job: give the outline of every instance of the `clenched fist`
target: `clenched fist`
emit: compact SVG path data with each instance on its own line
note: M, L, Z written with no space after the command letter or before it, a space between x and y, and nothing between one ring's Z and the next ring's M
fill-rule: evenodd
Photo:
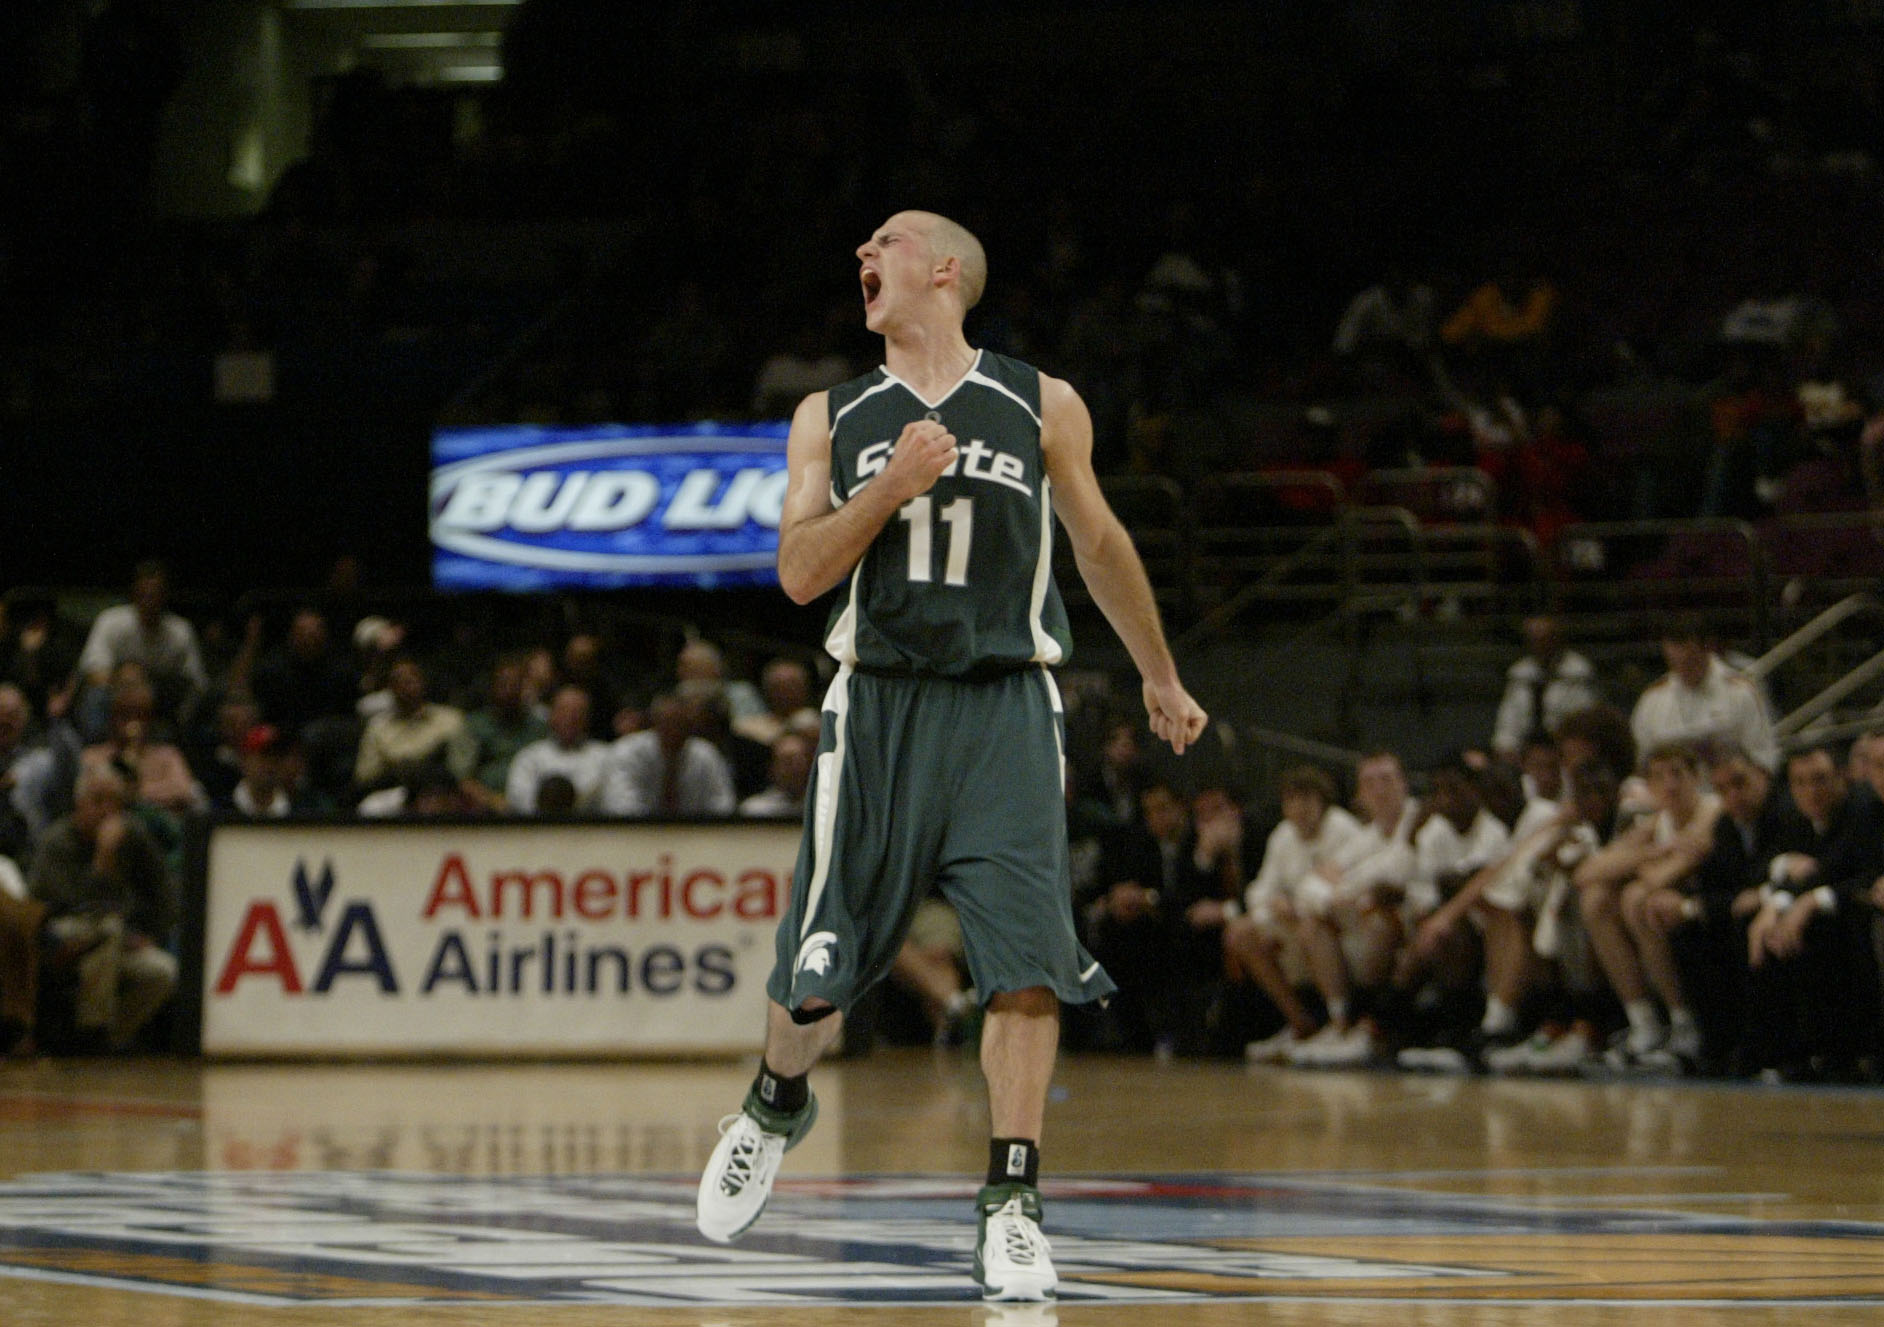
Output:
M923 419L906 425L897 441L894 451L881 479L902 502L926 493L941 475L956 463L958 453L954 436L939 422Z

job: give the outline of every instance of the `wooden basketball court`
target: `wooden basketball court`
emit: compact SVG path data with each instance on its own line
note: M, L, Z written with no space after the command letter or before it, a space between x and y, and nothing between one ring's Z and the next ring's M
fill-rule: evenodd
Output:
M706 1245L690 1232L692 1186L723 1114L741 1098L751 1064L227 1065L147 1061L0 1064L0 1321L11 1327L294 1324L298 1327L683 1324L1365 1324L1878 1322L1884 1314L1884 1097L1874 1091L1653 1083L1523 1082L1257 1069L1234 1065L1071 1058L1060 1065L1049 1115L1047 1213L1065 1296L1058 1305L999 1308L976 1302L967 1274L973 1179L985 1164L985 1113L975 1064L958 1052L900 1052L825 1067L813 1078L824 1108L819 1127L790 1158L772 1210L733 1251Z

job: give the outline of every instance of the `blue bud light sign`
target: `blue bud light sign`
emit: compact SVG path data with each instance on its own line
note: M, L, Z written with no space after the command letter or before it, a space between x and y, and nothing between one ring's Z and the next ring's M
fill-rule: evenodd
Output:
M703 588L775 584L778 531L786 487L786 422L729 427L719 425L466 428L439 430L434 434L430 505L434 584L439 588L521 590L655 586Z

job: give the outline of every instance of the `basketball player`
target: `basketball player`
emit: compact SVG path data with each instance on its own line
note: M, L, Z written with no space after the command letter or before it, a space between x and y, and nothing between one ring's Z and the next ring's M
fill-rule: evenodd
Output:
M1046 1300L1057 1287L1047 1243L1039 1230L1038 1147L1058 1036L1059 1003L1101 1000L1116 988L1073 935L1064 814L1061 702L1049 667L1066 660L1071 638L1049 568L1054 516L1066 525L1081 574L1138 666L1152 730L1180 753L1201 734L1207 717L1180 683L1140 559L1100 492L1091 465L1091 417L1072 387L1019 362L969 346L962 322L981 295L987 269L981 244L959 224L926 212L900 212L859 248L866 327L885 338L885 366L802 402L791 425L779 558L782 587L799 604L841 585L825 645L841 666L827 694L790 907L779 928L764 1058L740 1113L727 1119L698 1191L697 1226L708 1239L730 1242L763 1211L784 1151L804 1137L817 1115L806 1074L838 1036L845 1009L890 969L913 912L933 880L959 914L973 983L987 1007L980 1054L993 1117L988 1184L981 1189L975 1273L987 1299Z

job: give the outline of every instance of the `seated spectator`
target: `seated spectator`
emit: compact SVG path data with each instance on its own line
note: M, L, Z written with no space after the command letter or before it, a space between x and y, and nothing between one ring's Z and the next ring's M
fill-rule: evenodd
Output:
M129 675L111 689L107 740L84 749L82 763L86 766L109 766L125 778L129 799L179 816L208 808L208 799L178 747L164 739L155 710L154 695L149 685Z
M814 732L820 719L813 703L811 671L805 664L796 659L781 657L768 661L761 672L760 689L765 708L758 713L734 717L733 729L743 737L769 745L788 729L810 727Z
M0 603L0 621L5 622L0 634L0 680L20 687L33 711L42 714L57 707L61 712L71 698L71 686L85 636L62 615L52 594L40 592L17 592Z
M368 795L359 802L355 812L364 819L415 819L473 815L485 810L482 805L464 792L464 780L440 759L435 759L410 771L402 782Z
M1311 766L1297 766L1284 773L1280 788L1283 819L1269 835L1260 868L1247 887L1242 909L1233 913L1223 935L1224 949L1237 971L1253 980L1275 1005L1288 1025L1276 1036L1245 1049L1251 1059L1290 1059L1299 1044L1320 1047L1349 1039L1352 1027L1346 970L1328 961L1325 929L1335 893L1318 867L1342 862L1365 832L1359 822L1337 804L1334 782L1326 772ZM1326 1021L1318 1024L1299 997L1285 969L1285 958L1304 963L1324 1001Z
M1518 754L1518 769L1521 789L1527 802L1538 799L1555 802L1563 798L1565 785L1565 769L1561 748L1553 738L1537 733L1524 741Z
M699 702L700 721L695 735L712 745L722 756L733 779L735 802L762 791L768 782L771 757L770 746L741 735L733 727L732 710L727 687L721 683L701 678L681 682L677 688L678 695Z
M406 628L404 624L378 615L369 615L360 618L354 625L353 638L360 695L354 706L356 714L362 723L390 710L395 702L390 683L392 670L400 661L409 657L405 648Z
M1492 743L1495 754L1515 759L1527 739L1538 734L1554 737L1564 717L1601 702L1593 669L1586 658L1567 647L1559 620L1548 616L1533 616L1522 624L1527 652L1508 669L1506 686L1496 715Z
M218 810L245 819L272 819L315 812L321 809L317 800L299 786L297 762L291 741L272 725L257 724L244 735L239 750L241 776L224 801L217 804Z
M601 809L608 814L638 817L728 815L737 808L731 774L723 755L709 742L697 735L705 723L704 703L698 697L669 692L657 698L651 708L651 728L618 739L611 751L601 795Z
M462 781L471 777L476 751L460 710L427 699L427 678L423 668L412 656L401 656L388 670L389 708L369 719L360 741L353 777L358 788L375 791L402 782L429 763L440 762Z
M573 799L567 811L591 811L598 806L610 756L610 746L590 736L591 703L588 694L579 687L565 684L557 689L550 702L547 736L523 748L510 763L504 800L510 812L521 816L547 813L539 801L544 780L557 777L568 783Z
M1185 918L1192 902L1218 894L1215 867L1198 867L1188 805L1167 782L1153 780L1141 792L1141 819L1110 834L1102 855L1096 896L1084 902L1084 918L1093 953L1118 983L1119 992L1107 1010L1100 1043L1140 1053L1175 1048L1180 1032L1183 987L1197 975L1180 967L1178 941L1189 930Z
M1468 1040L1467 1026L1459 1026L1463 1005L1477 1003L1482 967L1477 933L1468 927L1425 926L1426 919L1466 889L1479 872L1509 852L1510 829L1486 807L1479 775L1462 755L1444 761L1429 773L1429 793L1412 839L1414 860L1402 916L1415 929L1416 941L1400 951L1389 991L1384 994L1378 1035L1401 1047L1400 1056L1419 1055L1426 1047Z
M1730 667L1710 646L1704 626L1692 618L1673 621L1663 634L1660 648L1670 671L1641 694L1631 719L1632 734L1639 752L1676 742L1700 750L1717 741L1735 745L1768 770L1777 767L1778 749L1764 699L1753 682Z
M577 790L569 777L559 774L552 774L544 777L536 786L536 815L548 817L575 815L580 809Z
M50 828L36 851L29 878L30 893L47 908L47 931L57 945L52 966L77 978L72 1022L82 1036L96 1036L112 1049L125 1049L173 992L178 974L177 962L162 946L177 921L177 893L155 843L126 809L128 790L125 780L108 765L90 764L80 773L74 791L74 811Z
M1880 801L1884 801L1884 728L1872 728L1854 741L1848 762L1852 769L1852 782L1866 784Z
M41 934L47 908L29 896L24 877L12 856L0 856L0 1061L35 1054Z
M1148 779L1139 737L1140 720L1119 715L1110 719L1104 726L1096 769L1089 795L1103 804L1110 812L1115 823L1122 825L1135 822L1140 812L1140 791Z
M1167 919L1174 972L1178 980L1172 1047L1180 1053L1207 1051L1216 1034L1223 1029L1226 995L1222 937L1249 872L1245 869L1244 846L1249 837L1244 809L1230 788L1212 783L1198 789L1190 798L1190 834L1180 847L1179 860L1184 864L1164 893L1161 909Z
M676 657L675 674L679 688L716 689L725 694L731 723L736 727L739 720L754 717L764 712L767 706L759 691L748 680L728 678L723 651L712 642L700 637L693 637L684 644Z
M547 721L552 696L561 683L554 653L547 646L537 646L525 652L524 677L524 701L534 714Z
M1670 1069L1695 1063L1701 1054L1700 1035L1664 930L1655 924L1648 902L1658 891L1682 887L1710 852L1721 807L1719 796L1702 790L1695 751L1677 743L1651 748L1644 766L1657 809L1579 865L1574 877L1582 917L1600 967L1624 1009L1629 1028L1621 1050L1631 1062ZM1650 996L1652 990L1668 1013L1666 1024Z
M782 819L801 817L803 813L805 797L815 752L815 744L800 732L784 731L771 744L770 780L767 787L740 802L737 811L743 817Z
M1746 939L1753 1009L1752 1066L1784 1076L1851 1078L1878 1050L1878 976L1870 939L1871 911L1867 905L1884 870L1884 808L1874 796L1854 794L1835 755L1826 747L1814 747L1793 753L1786 761L1786 781L1796 813L1790 831L1780 836Z
M283 646L263 657L254 670L251 689L263 719L290 737L303 737L308 726L320 720L351 719L360 694L359 677L342 654L333 648L326 618L311 606L294 611Z
M1722 801L1709 851L1690 879L1691 887L1663 889L1652 894L1644 905L1653 924L1667 936L1701 1033L1702 1063L1709 1069L1741 1074L1759 1066L1752 1062L1762 1051L1759 1037L1749 1035L1761 1012L1751 1001L1748 978L1747 924L1761 907L1771 861L1792 830L1796 818L1786 796L1767 771L1736 748L1719 745L1707 757L1708 783Z
M1478 871L1504 855L1510 840L1509 828L1486 807L1476 772L1461 758L1439 764L1430 774L1430 793L1421 823L1413 835L1415 866L1408 885L1409 903L1415 916L1423 917L1452 896Z
M1573 873L1582 862L1614 839L1620 818L1619 781L1607 764L1585 761L1569 775L1570 796L1558 818L1520 841L1506 861L1488 869L1482 897L1486 912L1487 1017L1480 1024L1484 1066L1496 1073L1560 1074L1578 1071L1593 1053L1599 1003L1608 993L1592 988L1581 963L1569 961L1581 951L1569 943L1577 917L1569 903L1574 894ZM1495 1014L1493 1000L1514 1012L1547 983L1565 985L1559 1018L1545 1018L1528 1040L1499 1046L1507 1038L1492 1030L1505 1021Z
M581 687L589 696L591 709L590 734L601 741L611 741L634 728L623 726L621 711L624 705L626 693L607 658L602 638L595 633L581 632L571 636L563 648L560 671L562 683Z
M1366 756L1357 768L1356 804L1364 819L1362 832L1345 848L1316 867L1308 886L1331 891L1328 909L1311 927L1310 966L1326 1001L1331 984L1340 999L1352 1005L1355 991L1377 991L1391 982L1413 918L1409 913L1407 888L1419 863L1412 840L1420 815L1418 803L1410 797L1402 765L1395 753L1382 751ZM1345 1038L1330 1035L1290 1051L1290 1062L1326 1067L1365 1063L1376 1051L1377 1024L1357 1018Z
M207 691L208 681L194 628L183 617L167 611L170 577L162 562L140 562L134 572L129 603L104 609L94 621L79 658L78 671L88 690L88 707L79 720L88 737L103 732L110 687L119 667L127 662L139 665L153 692L153 712L171 723L187 723L197 701Z
M18 861L29 861L33 845L53 819L51 791L55 783L62 780L69 786L77 771L76 735L63 723L48 734L50 741L45 744L30 743L28 735L32 727L32 711L26 692L12 683L0 683L0 854Z
M1564 907L1571 893L1570 870L1598 846L1614 820L1617 780L1605 765L1583 765L1572 780L1577 793L1561 805L1533 798L1515 826L1507 853L1480 869L1422 923L1414 947L1425 956L1433 954L1470 919L1480 927L1483 936L1486 1001L1479 1027L1480 1039L1487 1047L1517 1041L1520 1030L1519 1013L1524 996L1541 981L1540 961L1554 960L1560 951Z
M524 748L549 737L549 725L529 711L524 694L525 659L521 654L501 656L490 670L487 704L465 717L466 726L474 749L473 775L465 791L489 810L503 811L511 762Z
M261 722L259 709L253 700L242 694L230 693L217 705L215 728L200 738L185 755L211 806L225 806L241 774L241 748L248 735Z
M1600 704L1567 716L1559 726L1557 736L1563 769L1567 775L1586 764L1595 763L1604 765L1618 777L1627 780L1634 777L1630 772L1637 768L1637 752L1628 717L1613 705Z

